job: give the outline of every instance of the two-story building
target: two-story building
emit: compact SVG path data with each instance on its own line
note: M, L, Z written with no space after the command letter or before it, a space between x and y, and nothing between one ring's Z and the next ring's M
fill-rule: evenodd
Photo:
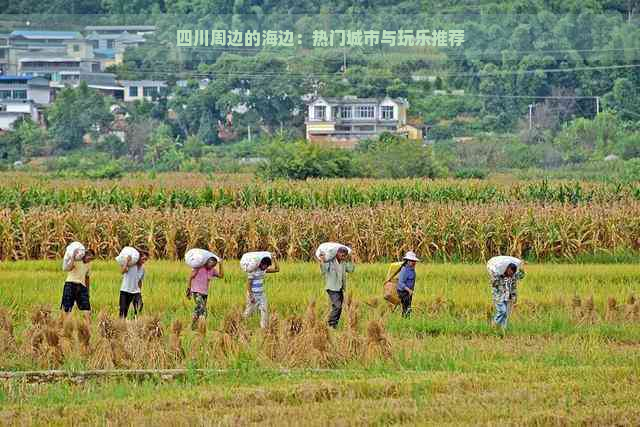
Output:
M145 41L144 35L153 32L156 28L153 26L89 26L85 29L90 32L85 39L91 44L96 58L100 61L102 70L111 65L122 63L124 52L128 48L141 46Z
M361 98L346 96L341 98L316 97L307 102L306 135L307 140L314 142L330 142L342 147L349 148L354 146L363 139L374 139L384 132L407 135L407 110L409 105L407 100L399 98Z
M61 72L55 75L50 82L51 88L56 92L66 87L77 87L82 82L86 83L88 87L97 91L106 96L111 96L117 100L124 100L124 89L116 80L116 75L111 73L86 73L74 71Z
M124 102L131 102L144 99L150 101L160 96L166 95L168 90L167 83L163 81L143 80L122 80L118 82L124 89Z
M9 57L8 66L10 74L17 74L41 76L49 78L57 72L66 71L100 72L100 61L96 60L93 51L92 45L79 32L18 30L11 33L9 37Z
M40 77L22 76L0 75L0 100L14 100L19 101L30 100L39 105L45 106L50 104L52 100L51 92L48 80Z

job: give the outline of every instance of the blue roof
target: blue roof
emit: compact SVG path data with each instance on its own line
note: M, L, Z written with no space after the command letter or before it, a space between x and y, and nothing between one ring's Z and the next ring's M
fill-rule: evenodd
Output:
M15 80L31 80L32 78L32 76L18 76L4 75L0 75L0 81Z
M69 31L60 31L20 30L16 30L11 33L9 37L42 38L57 38L64 39L83 38L79 32Z

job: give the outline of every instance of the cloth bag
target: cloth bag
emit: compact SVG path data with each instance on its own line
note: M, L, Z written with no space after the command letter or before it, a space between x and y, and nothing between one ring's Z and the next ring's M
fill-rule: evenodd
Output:
M397 290L397 283L393 281L397 276L403 267L404 263L398 263L398 266L386 280L383 286L383 298L387 301L394 306L396 306L401 303Z
M123 248L119 254L115 259L118 264L122 267L124 267L127 261L127 257L131 257L131 259L128 266L130 267L136 264L140 257L140 253L133 247L128 246Z
M240 265L242 270L247 273L251 273L255 271L258 267L260 263L263 258L268 258L272 259L273 257L271 253L266 251L257 251L255 252L250 252L243 254L240 261Z
M219 262L220 258L214 253L204 249L197 248L193 248L185 253L185 261L190 267L195 269L204 266L209 259L213 257Z
M509 264L515 264L520 271L523 262L521 259L510 256L497 256L490 259L487 263L487 270L490 276L496 277L504 274Z
M73 265L74 261L81 260L85 253L86 249L83 244L75 240L66 247L65 252L63 259L62 267L63 271L68 271L71 267ZM74 260L73 256L77 249L78 252Z
M352 250L347 246L343 244L334 242L327 242L320 244L315 253L317 259L319 259L322 254L326 262L333 260L336 256L338 249L343 247L347 249L348 253L351 254Z

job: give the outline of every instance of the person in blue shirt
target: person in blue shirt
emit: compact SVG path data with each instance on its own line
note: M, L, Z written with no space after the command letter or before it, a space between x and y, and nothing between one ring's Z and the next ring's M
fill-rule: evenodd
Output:
M416 275L415 268L416 264L419 260L413 251L408 251L403 258L404 263L398 275L397 290L402 306L402 314L405 318L410 317L412 300L415 285Z

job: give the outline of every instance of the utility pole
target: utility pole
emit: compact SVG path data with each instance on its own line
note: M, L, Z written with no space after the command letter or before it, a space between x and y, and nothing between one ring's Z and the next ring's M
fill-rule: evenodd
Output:
M599 113L600 107L600 103L599 98L600 97L596 96L596 115L600 114Z
M529 104L529 130L533 129L532 128L532 114L533 104Z
M247 126L248 136L248 141L251 142L251 129L250 125Z
M344 50L343 53L343 74L346 74L347 70L346 55L346 50Z

